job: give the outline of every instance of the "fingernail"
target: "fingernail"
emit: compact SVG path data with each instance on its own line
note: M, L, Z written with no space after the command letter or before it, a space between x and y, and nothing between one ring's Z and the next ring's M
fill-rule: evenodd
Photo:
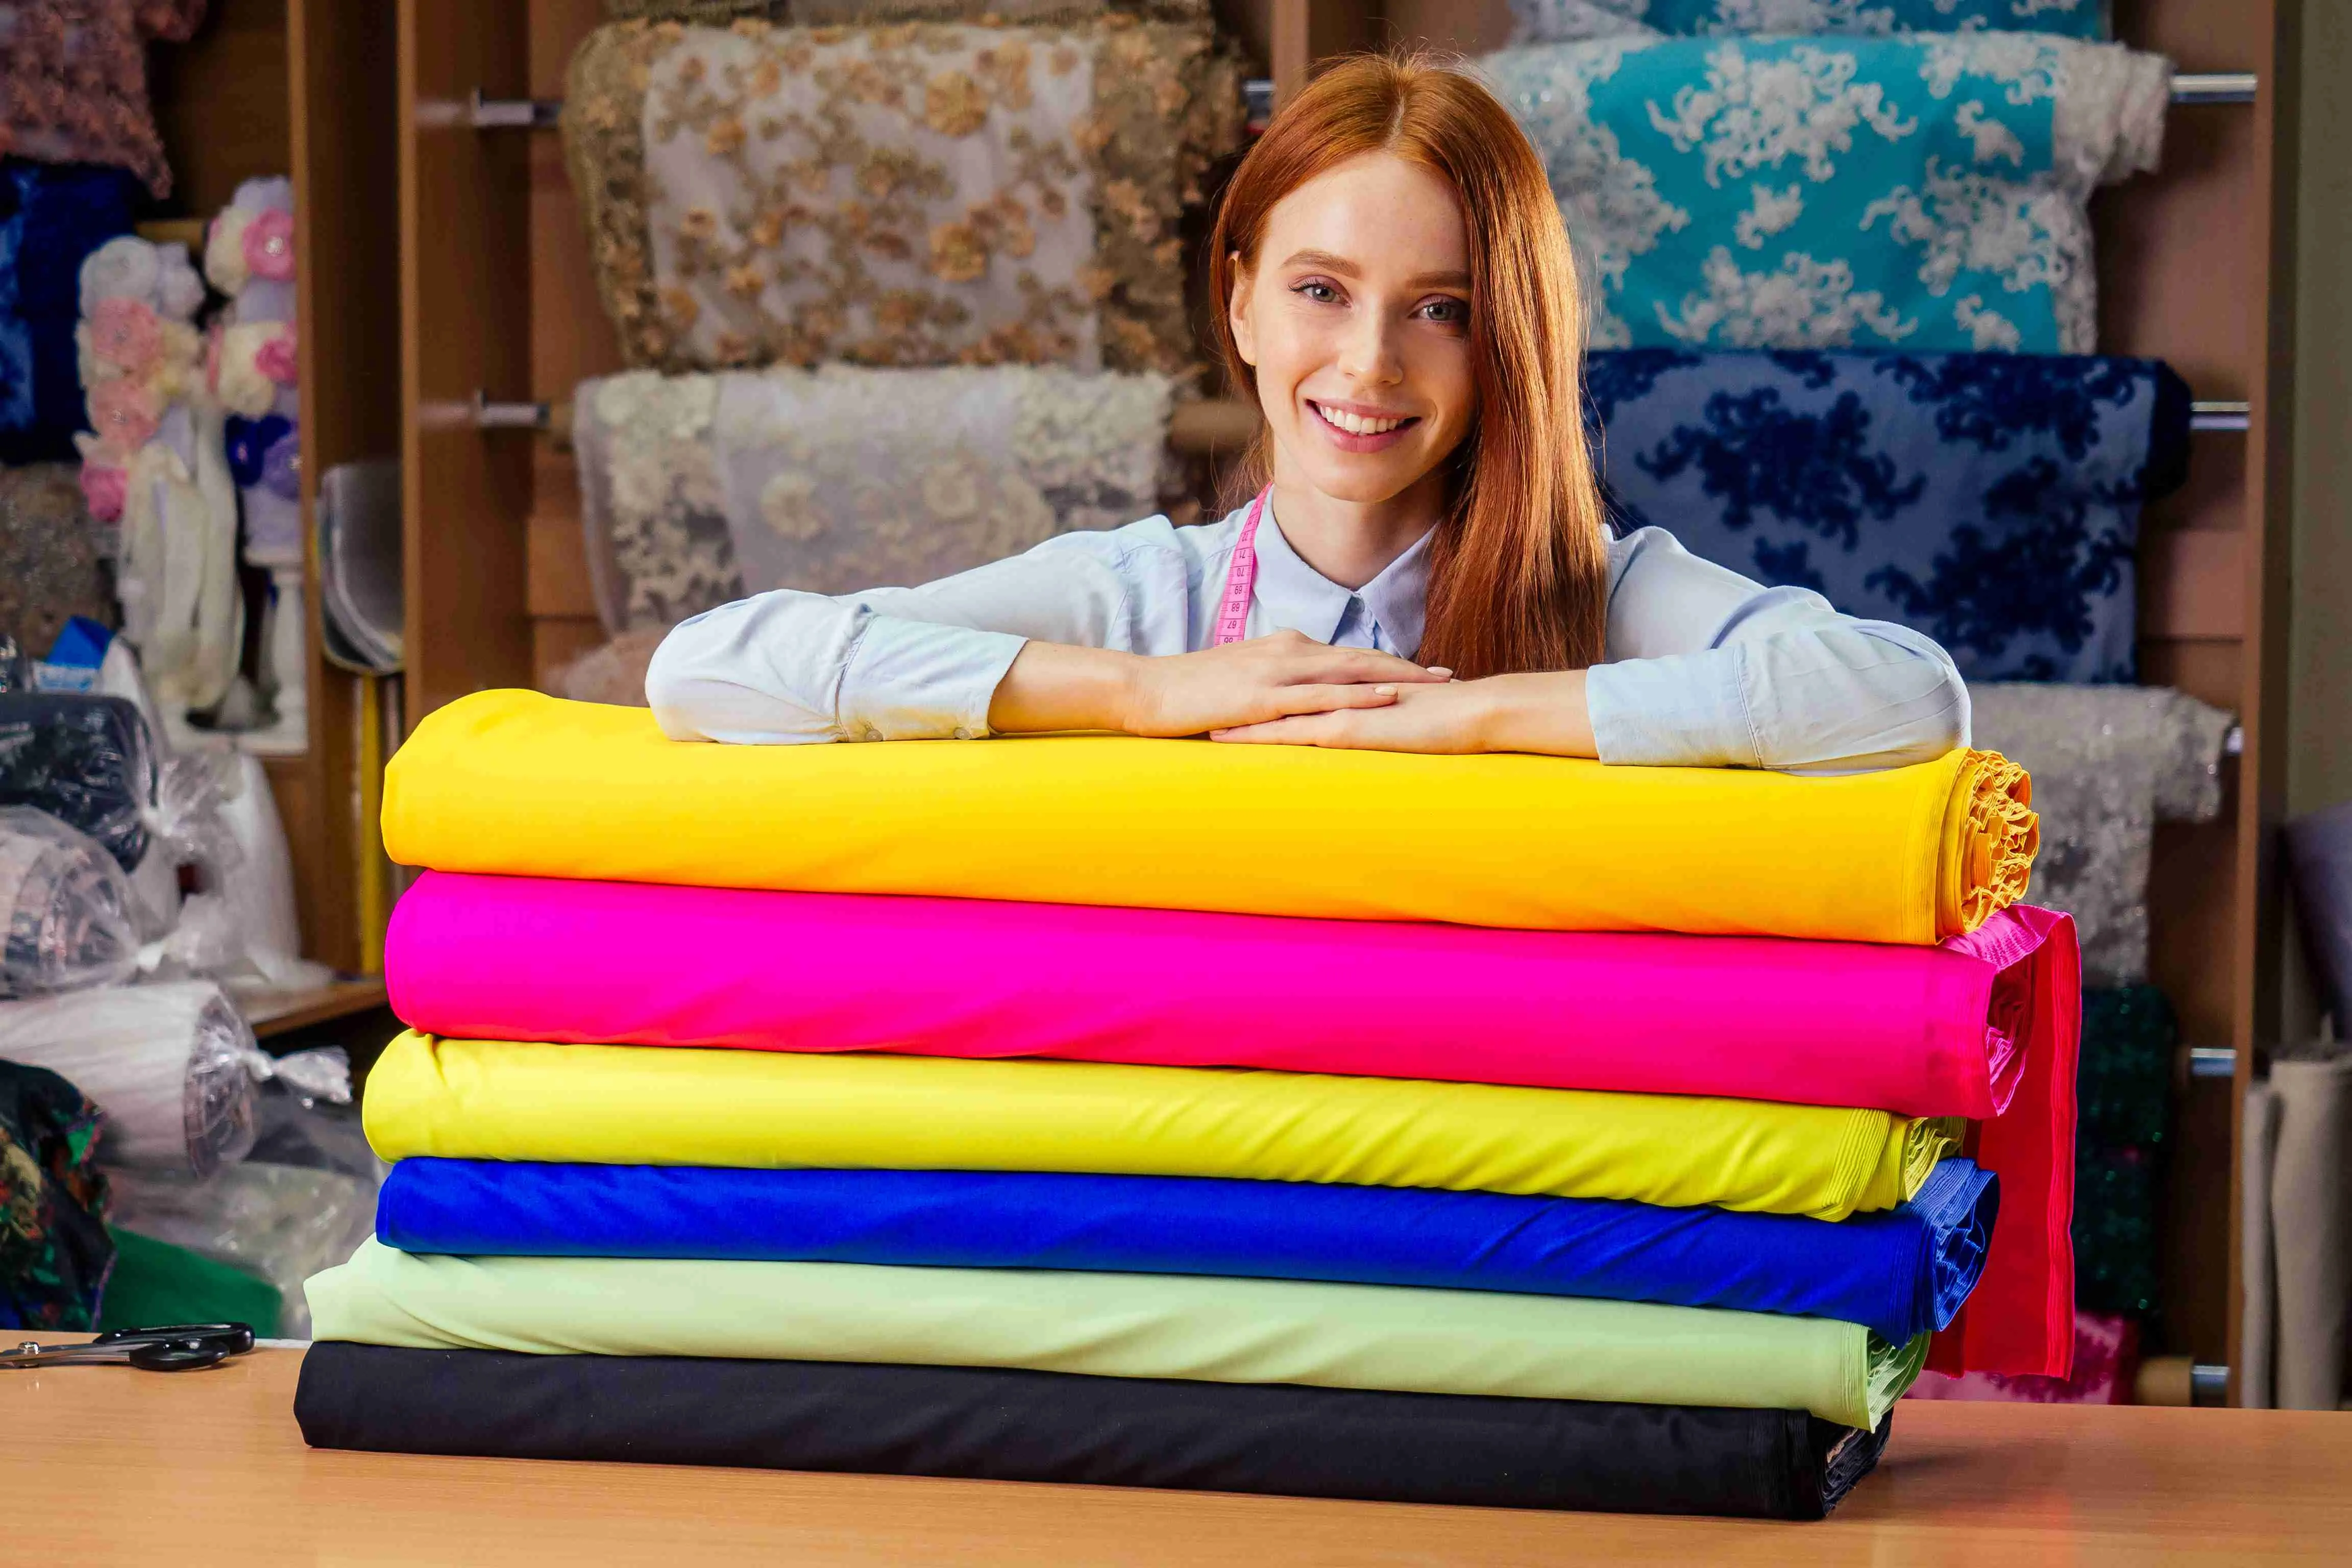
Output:
M1377 695L1391 696L1395 695L1396 688L1389 685L1381 685L1375 688L1375 691Z
M1451 678L1454 672L1451 668L1444 667L1429 667L1429 673L1441 677Z

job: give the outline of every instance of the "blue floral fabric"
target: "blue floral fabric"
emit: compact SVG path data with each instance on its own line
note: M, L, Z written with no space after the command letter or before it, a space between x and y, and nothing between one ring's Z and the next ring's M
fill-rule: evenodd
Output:
M2176 488L2186 475L2189 388L2160 361L2078 356L1814 353L1710 353L1650 349L1591 353L1584 373L1612 521L1622 531L1658 524L1695 552L1768 584L1811 587L1846 613L1908 625L1938 639L1970 680L2127 682L2135 678L2135 558L2141 503Z
M1944 33L1998 28L2098 39L2109 36L2106 0L1512 0L1515 42L1559 42L1643 30L1669 35L1759 34L1860 34Z
M84 258L109 239L132 232L132 208L143 192L136 179L121 170L88 165L54 165L13 159L0 164L0 463L79 459L70 437L88 428L74 332L80 317L79 274Z
M2095 186L2156 165L2171 69L2161 58L2111 46L2030 34L1978 32L1895 38L1615 38L1508 49L1487 58L1485 68L1542 154L1587 283L1595 345L1757 348L1901 347L1916 352L2090 353L2095 346L2095 285L2085 201Z

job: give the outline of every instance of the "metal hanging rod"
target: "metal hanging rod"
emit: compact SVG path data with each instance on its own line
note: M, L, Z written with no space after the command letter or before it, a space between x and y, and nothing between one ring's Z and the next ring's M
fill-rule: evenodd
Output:
M2255 100L2259 83L2258 75L2251 72L2222 72L2219 73L2178 73L2172 78L2171 100L2182 104L2212 104L2250 103Z
M2195 1047L2189 1049L2188 1076L2194 1079L2226 1079L2234 1076L2237 1051L2232 1047Z
M470 406L470 422L477 430L516 429L541 431L551 428L553 410L550 403L524 401L492 401L478 388L473 395Z
M541 130L556 128L560 121L564 101L560 99L488 99L478 88L462 108L462 121L478 130L502 129Z
M2191 403L2190 429L2196 431L2245 431L2250 428L2251 403L2242 400L2196 400Z

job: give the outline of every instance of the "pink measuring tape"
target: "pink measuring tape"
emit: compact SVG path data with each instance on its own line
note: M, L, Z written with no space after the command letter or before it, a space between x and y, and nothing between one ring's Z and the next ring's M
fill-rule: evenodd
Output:
M1220 647L1245 639L1248 610L1253 598L1257 567L1255 540L1270 492L1270 486L1257 495L1242 527L1231 560L1213 645Z

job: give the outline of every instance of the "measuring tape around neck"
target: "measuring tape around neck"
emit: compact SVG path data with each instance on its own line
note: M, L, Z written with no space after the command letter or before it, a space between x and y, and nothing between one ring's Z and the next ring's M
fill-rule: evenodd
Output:
M1271 492L1269 486L1255 497L1239 533L1231 560L1212 646L1221 647L1245 639L1248 612L1253 599L1257 566L1255 539Z

